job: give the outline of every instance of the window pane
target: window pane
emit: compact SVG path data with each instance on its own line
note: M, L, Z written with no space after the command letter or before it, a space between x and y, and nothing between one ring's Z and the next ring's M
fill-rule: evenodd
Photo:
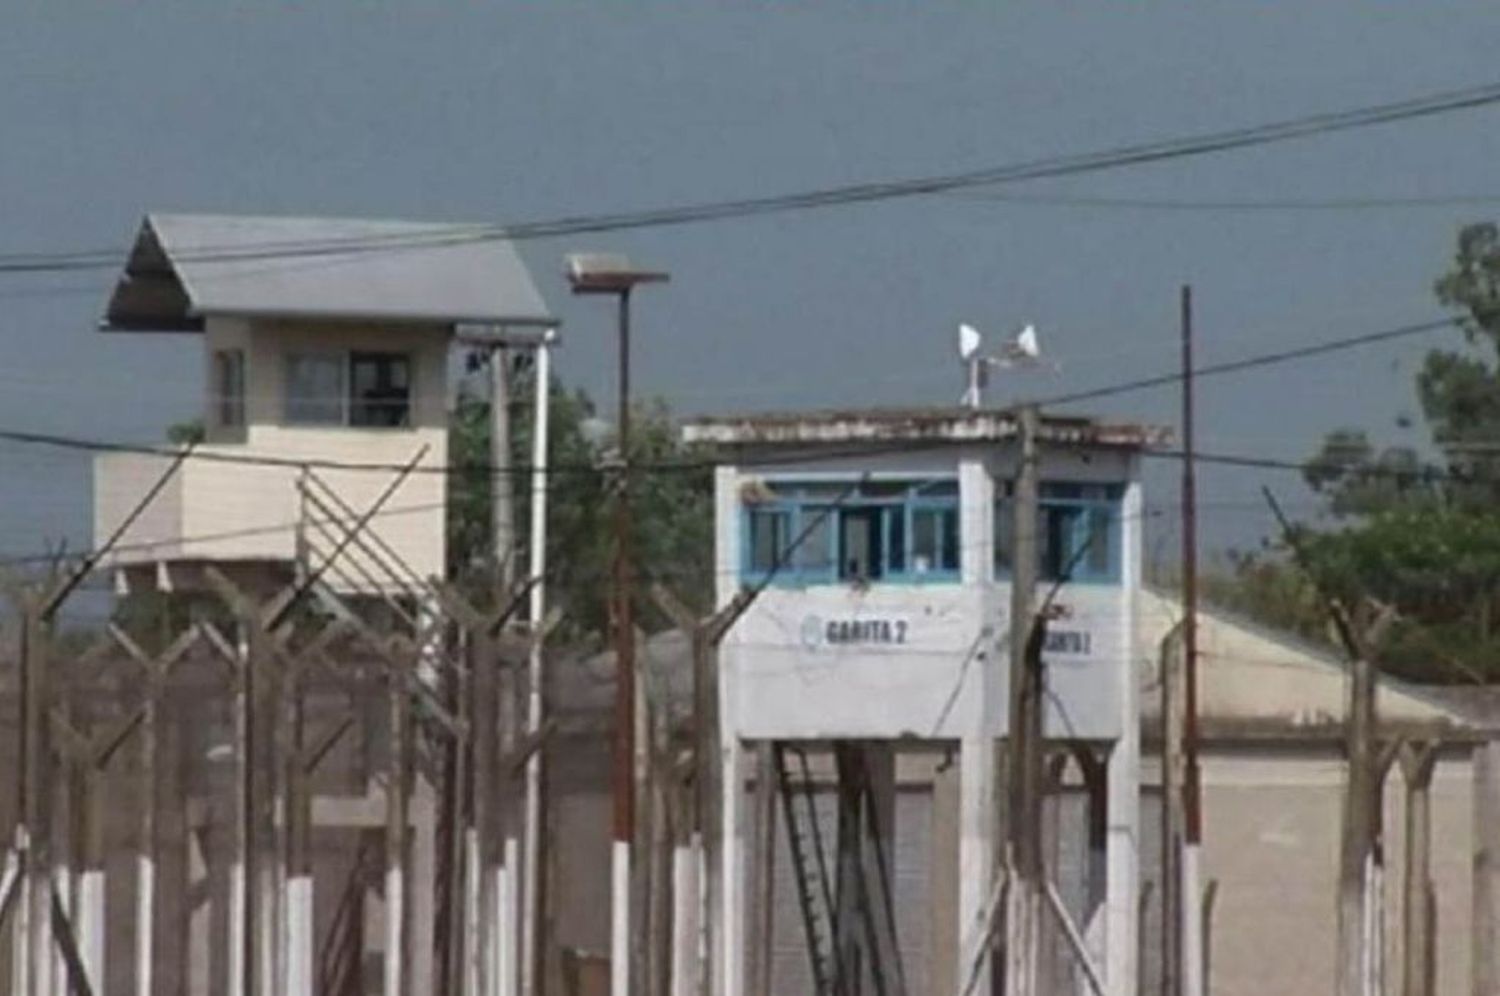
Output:
M749 511L749 561L751 569L757 571L768 571L775 565L778 552L786 548L788 540L787 536L789 515L786 511L761 509Z
M1003 500L996 503L994 510L994 570L997 575L1008 573L1011 567L1013 543L1013 512L1010 500Z
M941 536L940 511L931 509L920 509L913 512L912 519L912 569L914 573L926 573L939 568L941 560Z
M1089 509L1086 518L1088 534L1084 540L1088 545L1082 569L1077 573L1084 573L1097 578L1107 578L1114 574L1113 555L1114 545L1113 510L1107 507L1096 506Z
M959 529L957 509L943 509L939 514L942 539L941 565L944 570L955 571L959 569Z
M793 564L799 572L829 572L833 566L832 553L832 536L834 517L829 506L802 506L798 535L805 532L806 536L793 554ZM789 543L797 537L787 537Z
M904 506L896 506L886 509L886 541L885 548L887 571L894 573L905 572L907 563L906 510Z
M242 427L245 421L244 400L244 353L240 350L223 350L215 353L214 360L215 371L214 380L216 396L212 401L217 423L222 427Z
M343 357L335 355L294 354L287 357L285 387L285 406L284 415L287 422L299 424L339 424L343 422L345 390Z
M840 514L840 577L851 580L874 580L882 576L881 539L882 510L876 508L844 510Z
M400 427L408 425L410 410L409 359L404 354L388 353L354 353L351 358L351 397L350 424L355 426Z

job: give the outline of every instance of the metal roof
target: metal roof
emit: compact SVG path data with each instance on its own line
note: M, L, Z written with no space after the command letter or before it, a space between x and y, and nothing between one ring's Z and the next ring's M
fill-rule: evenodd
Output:
M224 315L482 325L552 326L556 324L513 244L483 226L321 218L152 213L145 217L107 307L103 327L130 330L201 331L206 315Z
M1019 427L1013 410L976 410L965 408L881 408L864 410L785 412L731 416L710 416L687 420L682 431L685 442L735 446L776 446L910 442L946 444L999 441L1015 438ZM1170 431L1160 427L1083 417L1046 414L1041 418L1039 436L1046 443L1133 449L1166 443Z

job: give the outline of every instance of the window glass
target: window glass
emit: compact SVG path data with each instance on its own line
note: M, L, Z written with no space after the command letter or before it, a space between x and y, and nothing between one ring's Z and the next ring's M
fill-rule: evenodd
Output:
M1009 500L1005 499L995 503L993 524L994 534L994 569L997 576L1009 572L1012 563L1013 533L1014 524L1012 507Z
M748 544L749 566L751 570L759 572L769 571L776 565L777 557L789 544L789 534L790 515L786 510L757 508L750 511Z
M912 571L920 575L940 568L942 535L939 509L918 509L912 513Z
M958 571L960 564L959 519L957 508L945 508L939 513L942 544L941 567L947 571Z
M835 519L830 506L804 505L801 509L798 535L806 536L793 554L793 565L797 570L810 573L827 573L833 568L832 551L832 537ZM797 537L789 537L789 542Z
M393 353L357 352L351 355L350 366L351 390L350 424L356 426L383 427L403 427L410 424L410 360L405 354Z
M1072 580L1111 581L1117 578L1120 560L1118 518L1121 487L1110 484L1077 484L1049 482L1042 484L1037 538L1039 575L1044 580L1056 580L1066 572ZM994 569L997 577L1009 574L1013 561L1014 527L1011 500L1007 497L996 502L994 514ZM1003 488L1000 493L1009 495L1009 488Z
M846 508L839 511L840 529L840 577L847 580L866 581L878 579L883 573L882 542L882 510L878 508Z
M776 543L799 544L779 573L786 583L826 583L837 579L866 582L928 576L940 579L957 573L960 559L960 530L956 481L949 479L884 480L865 483L851 494L849 481L759 482L756 493L769 492L770 498L745 507L747 532L746 570L762 571L769 567ZM770 538L762 513L769 506L785 514L777 528L784 530L784 537Z
M1087 534L1083 540L1089 548L1083 558L1083 567L1090 576L1101 577L1113 575L1115 567L1113 553L1115 546L1114 511L1112 507L1095 505L1089 509L1086 521Z
M284 417L287 423L331 425L342 424L344 420L345 398L345 362L342 356L335 354L292 354L287 357L286 365Z
M886 562L888 571L892 573L900 573L907 570L907 546L906 525L907 517L902 506L892 506L886 512Z
M221 427L242 427L245 423L245 379L244 354L242 350L218 350L214 355L214 390L213 407L216 423Z

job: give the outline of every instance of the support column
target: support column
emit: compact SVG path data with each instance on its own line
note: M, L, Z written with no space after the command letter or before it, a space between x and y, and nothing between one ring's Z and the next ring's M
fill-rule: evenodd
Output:
M409 890L411 901L411 919L407 926L411 953L410 982L412 996L430 996L434 993L436 900L435 885L437 834L437 794L433 785L424 778L418 778L413 796L412 829L413 833Z
M752 821L753 857L751 862L754 878L751 900L749 984L746 996L771 996L774 924L775 840L776 789L774 773L773 741L763 740L755 745L755 774Z
M407 996L410 975L406 960L408 953L406 874L407 863L409 759L409 718L406 693L401 675L393 669L389 677L390 739L386 778L386 797L384 965L383 996Z
M1435 974L1431 868L1430 788L1438 752L1437 743L1408 743L1402 747L1399 758L1406 786L1404 907L1403 912L1403 996L1433 996L1431 984Z
M284 923L286 940L286 993L290 996L314 996L314 885L311 849L312 823L312 805L310 775L306 767L302 689L295 689L293 704L293 747L287 759L287 849Z
M722 824L719 843L721 865L719 927L721 942L718 983L715 989L716 996L744 996L745 936L744 895L746 834L744 796L744 747L738 737L725 733L721 749Z
M187 894L184 900L185 917L183 975L188 993L205 993L213 991L213 930L214 908L219 899L205 838L211 831L207 825L200 826L190 822L185 837Z
M959 767L958 921L958 958L955 977L964 987L973 979L969 992L988 996L993 990L993 961L988 933L996 872L997 801L995 795L997 762L995 740L983 734L961 740Z
M1471 755L1472 777L1472 838L1473 842L1472 871L1471 957L1472 961L1471 996L1500 996L1500 742L1488 741L1476 746Z
M79 872L75 913L75 927L78 938L80 956L91 985L101 992L105 984L105 909L104 784L102 773L96 765L87 764L81 775Z

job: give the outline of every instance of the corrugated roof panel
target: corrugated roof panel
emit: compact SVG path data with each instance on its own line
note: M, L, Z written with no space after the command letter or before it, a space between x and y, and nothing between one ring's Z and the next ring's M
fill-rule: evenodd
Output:
M123 328L199 328L204 315L226 314L424 322L555 325L528 270L512 244L483 226L320 218L153 213L144 220L125 271L110 300L106 323ZM180 289L179 294L141 291L165 281Z

